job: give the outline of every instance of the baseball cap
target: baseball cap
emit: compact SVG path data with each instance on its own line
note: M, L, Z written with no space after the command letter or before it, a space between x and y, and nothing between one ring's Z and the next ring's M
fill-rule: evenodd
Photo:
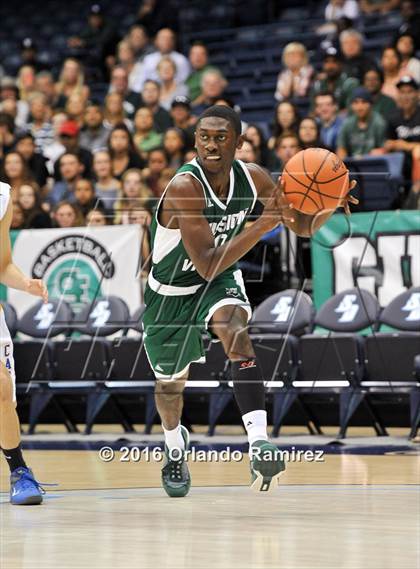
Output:
M180 95L175 97L171 105L171 109L177 106L183 106L189 109L191 108L191 102L189 98L185 96Z
M367 102L372 103L372 99L371 94L366 88L362 87L358 87L354 89L352 93L351 102L355 101L357 99L361 99Z
M31 37L25 37L21 42L21 50L27 49L31 49L35 50L36 49L36 45L34 41Z
M78 125L75 121L71 120L68 120L63 122L59 130L59 134L62 135L73 136L77 136L80 130Z
M343 60L342 59L342 55L340 51L336 47L332 46L326 48L323 52L323 60L327 59L328 58L333 58L339 61Z
M408 85L412 87L417 90L418 89L418 85L415 79L409 75L403 75L399 80L396 85L397 88Z
M103 13L103 9L101 5L97 3L91 5L89 11L90 14L93 15L102 15Z

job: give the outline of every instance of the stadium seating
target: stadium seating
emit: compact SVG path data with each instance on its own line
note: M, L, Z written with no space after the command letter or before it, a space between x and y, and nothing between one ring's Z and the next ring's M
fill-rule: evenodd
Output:
M54 403L67 428L71 432L75 432L77 429L68 412L55 397L49 386L49 382L54 375L52 350L54 345L51 339L68 333L73 315L70 307L66 302L52 299L47 303L40 301L23 314L18 323L18 332L30 338L20 337L14 341L14 353L17 391L26 393L30 399L29 433L33 433L42 413L50 402Z
M298 371L297 352L298 341L297 337L311 329L314 315L314 309L310 297L302 291L289 289L271 296L258 306L254 313L250 326L251 337L255 351L261 365L268 395L273 401L273 436L277 436L284 419L297 397L297 392L293 388L293 383L296 379ZM298 402L310 432L314 432L312 425L314 425L313 418L304 407ZM315 429L318 433L319 429L316 424Z
M73 330L83 335L78 338L70 337L67 341L56 344L53 352L55 373L54 381L48 384L55 394L66 394L83 392L86 397L86 409L85 432L89 433L96 418L103 406L109 401L126 431L134 431L131 423L111 391L106 388L111 372L111 363L110 342L105 338L116 334L127 328L129 321L129 309L122 299L112 296L96 299L92 305L86 305L73 320Z
M354 402L359 399L364 401L377 434L386 434L385 428L373 408L368 397L362 396L359 387L363 377L363 339L360 333L364 330L368 332L374 329L380 309L377 299L368 291L357 288L352 288L335 295L322 305L315 316L315 326L324 329L327 333L314 333L302 336L299 342L299 378L293 384L301 393L306 395L323 394L329 396L332 392L340 395L340 437L344 435L353 412Z
M400 152L395 156L387 157L383 156L379 157L346 158L345 162L351 174L352 178L357 181L357 185L353 192L360 202L357 209L361 211L376 211L393 209L400 195L399 191L403 181L402 173L403 157Z
M224 72L232 87L240 77L239 87L243 87L235 101L243 110L243 119L248 122L267 121L267 116L258 105L254 93L246 88L253 83L270 82L275 84L281 65L282 48L291 41L299 41L305 44L315 65L319 66L319 46L326 37L316 33L317 28L324 23L324 3L312 3L311 10L302 2L292 7L282 7L279 16L267 13L265 17L258 17L259 10L255 6L251 15L246 12L239 14L242 20L247 16L250 20L241 21L241 27L234 27L237 23L238 13L234 2L210 5L201 1L175 0L174 4L179 14L179 30L182 51L187 52L193 40L201 40L209 47L210 60ZM25 10L18 17L12 5L2 7L3 25L0 41L0 55L8 72L13 72L18 64L16 42L28 36L36 38L40 60L50 65L54 73L58 75L63 58L74 53L67 47L67 37L79 33L86 21L86 5L82 2L73 2L57 11L54 2L46 2L37 7L37 14ZM395 30L397 26L385 16L376 15L375 18L366 18L359 25L365 36L364 51L372 56L377 56ZM109 20L115 22L122 36L135 20L137 4L134 0L127 0L122 4L104 0L102 4ZM107 92L107 85L93 82L90 86L93 97L102 102ZM274 88L267 93L266 101L273 98ZM202 13L206 13L206 25L203 31ZM270 24L261 24L269 16Z
M366 378L360 385L371 393L391 395L391 401L396 396L408 395L410 399L411 419L411 430L410 437L414 437L420 423L420 387L418 375L415 366L415 358L420 355L420 287L414 287L399 295L384 309L379 318L380 325L391 327L395 331L387 332L380 331L365 339L365 350Z
M344 437L348 426L358 408L363 404L377 433L383 436L387 432L376 410L376 402L385 397L396 403L408 395L411 411L411 437L415 436L420 423L420 287L414 287L396 297L381 313L377 299L367 291L357 288L344 291L329 299L316 313L309 297L301 291L289 289L271 296L256 308L250 324L250 335L263 372L268 400L273 404L273 435L277 436L292 405L298 406L311 433L321 433L321 427L311 408L311 397L338 395L340 405L340 437ZM125 303L117 297L99 298L75 316L65 302L53 300L46 304L38 302L17 321L19 335L15 342L15 357L18 393L26 392L30 402L29 433L33 433L42 414L49 404L53 402L69 432L76 432L77 428L60 396L71 395L85 402L85 433L90 432L100 412L107 403L127 433L135 430L118 396L131 395L145 400L145 432L150 433L156 416L154 397L154 377L143 345L141 319L145 306L140 307L131 316ZM186 396L200 394L208 399L208 435L214 434L219 419L233 397L233 389L228 362L221 344L205 338L206 364L192 364L186 387ZM13 307L5 305L5 312L15 318ZM128 337L129 330L133 330L134 337Z
M232 389L227 385L228 362L222 346L221 342L203 338L206 357L206 364L192 364L190 368L190 372L185 391L186 396L198 394L208 396L208 435L211 436L215 433L216 425L222 413L233 397Z

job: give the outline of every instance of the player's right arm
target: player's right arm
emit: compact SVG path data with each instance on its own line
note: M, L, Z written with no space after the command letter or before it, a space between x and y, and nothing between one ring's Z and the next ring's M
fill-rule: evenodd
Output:
M187 174L175 178L169 186L165 197L166 207L172 211L181 232L183 244L198 273L206 280L211 280L231 266L250 250L261 238L264 234L287 220L290 220L293 213L289 206L284 207L283 203L280 203L280 192L277 186L266 204L262 215L251 225L225 244L217 247L209 224L204 214L206 204L201 185L193 178Z
M42 280L29 278L13 263L11 249L10 237L9 233L10 229L13 211L13 207L12 198L10 197L6 212L0 223L0 283L12 288L26 292L33 295L42 297L46 303L48 299L48 292L46 287Z

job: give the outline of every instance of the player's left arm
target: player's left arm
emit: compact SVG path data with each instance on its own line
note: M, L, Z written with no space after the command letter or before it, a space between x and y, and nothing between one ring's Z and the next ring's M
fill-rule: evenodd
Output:
M13 208L12 198L10 198L6 212L0 224L0 283L12 288L23 291L36 296L42 297L46 303L48 300L48 292L46 287L42 280L29 278L13 263L11 251L11 245L9 232L12 218Z
M289 220L285 221L284 225L301 237L311 237L333 214L335 210L322 211L314 216L305 214L295 209L294 212L294 221ZM246 165L256 186L258 196L258 200L264 204L270 195L276 185L267 171L257 164L249 163ZM350 204L358 204L358 200L349 194L356 185L356 181L352 181L350 185L348 194L341 200L338 207L342 207L347 215L351 215ZM283 196L286 205L287 199Z

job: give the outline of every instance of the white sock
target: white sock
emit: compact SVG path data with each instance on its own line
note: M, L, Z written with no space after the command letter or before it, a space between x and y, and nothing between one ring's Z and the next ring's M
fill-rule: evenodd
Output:
M166 430L162 425L165 437L165 442L168 449L176 448L185 449L185 444L181 429L181 422L175 429L171 430Z
M267 429L267 414L266 410L257 410L246 413L242 417L242 419L248 435L249 444L252 445L255 441L260 440L268 440Z

